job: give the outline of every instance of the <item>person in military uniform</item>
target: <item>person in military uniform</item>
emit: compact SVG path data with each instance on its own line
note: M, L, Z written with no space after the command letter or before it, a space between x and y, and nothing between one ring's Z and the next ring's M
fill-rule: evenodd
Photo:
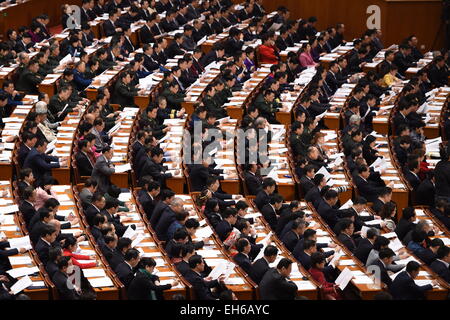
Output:
M162 95L166 98L168 106L173 109L177 110L181 110L181 105L185 100L186 95L180 92L179 91L179 87L178 82L174 81L169 84L169 86L163 91Z
M222 106L215 95L215 88L216 84L214 83L206 87L205 92L206 93L202 101L208 112L214 114L218 120L219 119L226 117L227 115L226 111Z
M254 103L254 106L258 109L261 116L265 118L272 124L277 124L278 122L276 119L276 115L275 115L278 109L274 100L275 98L275 92L271 90L266 90L266 91L259 95L256 99Z
M53 69L48 62L48 57L43 53L45 52L40 52L36 55L36 59L37 59L39 63L39 67L38 74L44 78L48 74L53 73Z
M214 82L215 86L215 92L214 99L220 104L218 105L222 105L228 102L228 99L227 92L223 91L225 90L225 85L223 81L222 80L218 80Z
M131 78L131 74L128 72L124 72L120 74L119 79L116 83L115 88L112 99L113 103L121 105L121 110L125 107L137 107L134 103L134 97L138 95L144 93L137 88L133 88L130 86Z
M142 119L140 121L140 127L143 128L149 128L151 131L152 136L159 140L160 139L166 135L166 134L170 129L170 125L160 125L157 120L158 107L154 105L152 105L147 108L145 113L142 115Z
M53 44L55 45L50 46L50 54L48 58L48 65L53 69L57 67L62 59L60 55L60 50L59 45Z
M67 87L60 87L56 95L52 96L49 102L48 107L49 112L50 110L49 117L49 121L53 123L58 121L63 121L68 113L79 110L81 106L78 106L76 102L70 102L69 100L71 92L70 88L66 86Z
M301 135L303 134L304 128L303 124L299 122L296 122L292 125L291 130L291 135L289 139L291 148L295 158L298 155L306 156L306 153L308 146L303 143Z
M76 87L74 83L74 79L73 70L69 69L65 69L63 73L63 77L61 78L59 82L59 86L62 87L66 86L70 88L71 88L71 94L69 100L72 102L80 103L82 101L87 102L85 101L89 101L85 96L85 91L79 92L76 89Z
M20 76L17 85L17 91L23 91L27 94L31 94L38 95L39 93L37 85L38 86L44 78L38 74L39 64L37 60L33 59L29 63L27 67Z

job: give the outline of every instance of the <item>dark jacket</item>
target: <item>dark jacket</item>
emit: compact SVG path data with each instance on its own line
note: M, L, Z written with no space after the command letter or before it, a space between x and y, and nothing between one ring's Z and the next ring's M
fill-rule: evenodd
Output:
M276 269L270 269L264 276L259 285L260 289L260 293L261 299L266 300L294 300L296 296L297 292L297 285L283 277Z

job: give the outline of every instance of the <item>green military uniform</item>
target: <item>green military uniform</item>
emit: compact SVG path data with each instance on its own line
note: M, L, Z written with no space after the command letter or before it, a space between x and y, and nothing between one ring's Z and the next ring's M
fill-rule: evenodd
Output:
M43 78L36 73L31 72L29 69L27 69L21 74L17 83L17 90L22 91L23 91L27 94L33 94L38 95L39 93L37 86L40 84L43 79Z
M122 107L120 108L123 109L123 107L135 107L134 101L134 97L137 96L139 90L138 88L134 88L129 85L127 85L120 80L116 82L115 88L112 100L114 104L118 104Z
M302 136L297 134L292 134L289 139L291 148L295 156L299 155L306 156L308 147L308 145L306 145L302 139Z
M169 88L168 88L163 91L162 96L166 97L168 107L176 110L180 110L181 108L181 103L183 103L185 98L185 94L179 92L175 93L171 92Z
M216 96L216 95L212 97L208 95L206 95L203 99L203 103L208 112L209 112L215 115L217 119L220 119L224 117L227 117L227 113L225 109L221 106L224 104L221 104Z
M277 122L276 121L275 113L277 112L277 106L275 102L270 102L266 101L263 94L259 94L254 103L255 109L256 107L259 111L260 115L265 118L271 123Z
M63 121L68 113L72 112L74 107L76 106L76 103L65 100L61 100L59 96L58 95L54 95L50 100L48 106L49 120L50 122Z
M43 64L39 64L39 67L38 74L44 77L49 74L53 73L53 68L47 63Z

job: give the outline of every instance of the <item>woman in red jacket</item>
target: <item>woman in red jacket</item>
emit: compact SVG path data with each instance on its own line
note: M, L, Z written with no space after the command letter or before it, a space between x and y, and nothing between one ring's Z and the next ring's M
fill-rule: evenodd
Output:
M93 256L82 255L74 253L77 247L77 242L76 238L72 236L73 237L70 237L66 238L63 246L63 255L66 256L71 257L72 263L82 269L88 268L92 268L98 266L97 262L83 263L81 263L77 260L89 260L94 259L97 257Z
M277 49L275 46L274 42L270 37L270 36L266 34L263 38L263 44L259 46L259 52L260 64L276 64L279 62L279 58L277 54Z
M327 300L341 300L342 298L338 292L339 288L336 284L328 282L325 278L323 271L325 264L325 259L324 255L320 252L316 252L311 255L311 267L309 271L312 277L319 283L323 298Z

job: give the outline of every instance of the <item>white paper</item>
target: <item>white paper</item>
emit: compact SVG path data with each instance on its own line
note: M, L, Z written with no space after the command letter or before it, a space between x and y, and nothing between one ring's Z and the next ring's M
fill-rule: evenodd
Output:
M15 295L32 285L32 280L27 276L25 276L15 283L10 289L13 293Z

